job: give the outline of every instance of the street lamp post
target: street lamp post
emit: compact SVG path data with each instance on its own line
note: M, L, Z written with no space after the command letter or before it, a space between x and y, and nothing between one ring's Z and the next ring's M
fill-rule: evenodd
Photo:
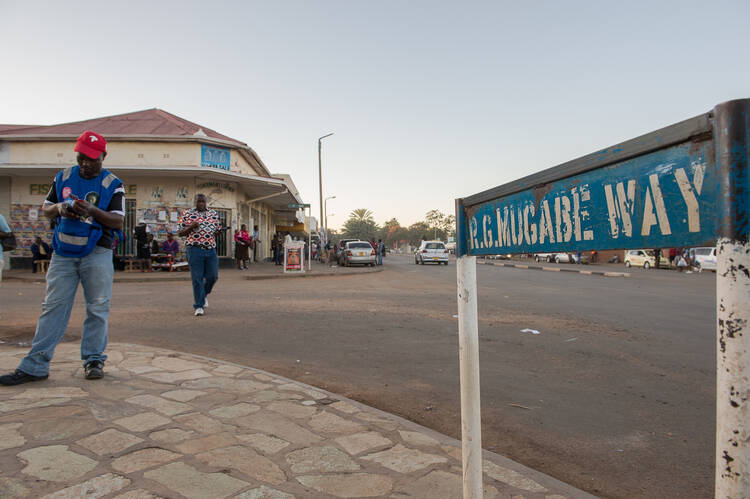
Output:
M324 217L322 221L323 225L324 236L327 242L328 233L327 232L327 218L328 214L327 209L327 200L336 198L335 194L334 196L330 196L325 198L323 205L324 205L323 211L324 215Z
M324 216L323 210L324 208L323 204L322 185L322 139L323 139L334 134L330 133L323 136L318 139L318 148L319 170L319 185L320 207L320 219L323 220Z

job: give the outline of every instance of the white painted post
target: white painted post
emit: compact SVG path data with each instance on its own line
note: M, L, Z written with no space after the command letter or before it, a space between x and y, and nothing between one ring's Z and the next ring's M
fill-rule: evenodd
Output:
M750 99L724 102L714 108L715 149L717 165L720 175L720 190L717 208L719 223L719 236L717 244L717 366L715 498L744 498L750 496Z
M463 472L463 499L483 499L483 467L481 437L481 420L478 325L476 269L476 257L463 255L457 259L457 288L459 328L460 379L461 399L462 454Z
M750 492L750 296L750 244L721 238L717 246L717 418L715 492L715 498L734 498L747 497Z

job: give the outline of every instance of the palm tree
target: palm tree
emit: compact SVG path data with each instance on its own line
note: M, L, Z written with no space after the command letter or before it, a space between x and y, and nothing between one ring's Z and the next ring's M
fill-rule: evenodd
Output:
M373 214L370 210L363 208L359 209L356 209L352 211L350 215L350 219L354 219L356 221L360 223L375 223L373 216Z
M355 209L350 214L348 219L342 229L343 234L348 237L368 240L375 237L379 228L376 223L373 217L373 213L367 209Z

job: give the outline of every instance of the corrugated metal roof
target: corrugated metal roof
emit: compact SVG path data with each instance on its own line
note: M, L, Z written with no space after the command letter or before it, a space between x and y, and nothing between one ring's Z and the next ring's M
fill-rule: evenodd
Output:
M157 108L81 121L47 126L25 125L0 125L0 135L25 135L43 137L47 135L77 135L86 130L93 130L105 136L125 136L129 135L163 137L207 137L232 142L247 148L247 144Z

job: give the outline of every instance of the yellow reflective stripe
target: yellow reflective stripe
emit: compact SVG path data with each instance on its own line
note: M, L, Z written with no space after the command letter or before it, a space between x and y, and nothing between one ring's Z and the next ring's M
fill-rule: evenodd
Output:
M64 243L74 245L81 246L85 246L88 242L88 237L82 236L74 236L60 232L58 235L59 240Z

